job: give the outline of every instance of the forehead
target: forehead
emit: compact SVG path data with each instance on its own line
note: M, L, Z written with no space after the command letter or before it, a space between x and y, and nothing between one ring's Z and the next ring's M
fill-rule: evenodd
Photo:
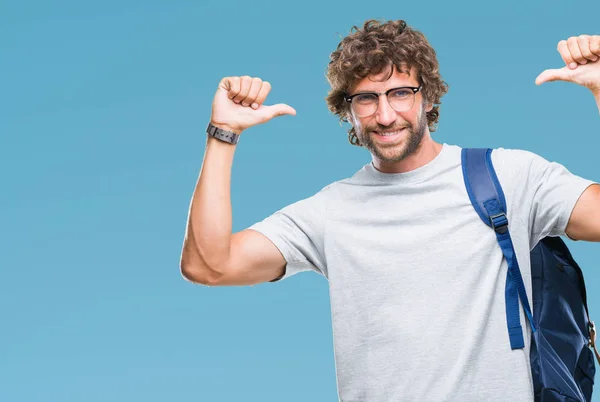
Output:
M390 71L389 69L384 69L381 73L374 75L370 75L362 79L357 81L351 86L350 93L361 92L382 92L390 88L404 86L418 86L417 70L413 67L410 68L410 75L406 72L400 72L394 67L391 76L389 75Z

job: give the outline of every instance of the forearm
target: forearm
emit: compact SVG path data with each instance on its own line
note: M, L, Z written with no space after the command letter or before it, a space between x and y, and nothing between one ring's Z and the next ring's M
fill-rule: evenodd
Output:
M184 275L192 280L198 280L199 276L218 276L218 268L228 259L232 228L232 217L230 188L232 164L236 145L226 143L208 136L204 159L198 180L192 197L187 224L187 230L182 253L181 267Z
M594 96L600 115L600 91L596 91L598 92L594 92Z
M241 231L239 236L232 236L232 217L230 188L232 164L235 150L237 146L208 136L203 163L190 205L186 231L180 263L181 272L188 280L209 285L223 283L222 279L227 276L232 282L230 265L240 266L240 261L253 253L246 251L238 252L237 240L249 232ZM285 103L268 106L263 104L271 87L269 83L256 77L243 76L222 78L214 97L212 105L211 124L224 130L240 134L247 129L256 125L265 123L277 116L296 114L295 110ZM242 239L242 243L251 248L258 244L268 251L258 250L256 260L270 260L267 266L278 272L283 264L280 254L270 242L261 235L259 241ZM230 253L232 240L236 245L235 254ZM233 278L233 282L239 282L241 278ZM242 281L249 281L247 276ZM242 265L249 266L245 261Z

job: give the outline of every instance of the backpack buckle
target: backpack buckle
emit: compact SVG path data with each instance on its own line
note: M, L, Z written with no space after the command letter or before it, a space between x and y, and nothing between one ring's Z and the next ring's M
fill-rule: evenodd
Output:
M508 225L508 220L505 213L501 213L499 214L491 215L490 218L491 225L494 230L495 231L500 234L502 234L506 233Z

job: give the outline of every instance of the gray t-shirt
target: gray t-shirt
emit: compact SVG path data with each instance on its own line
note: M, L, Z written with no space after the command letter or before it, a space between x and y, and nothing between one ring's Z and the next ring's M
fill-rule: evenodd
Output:
M521 308L521 320L527 347L520 350L511 350L507 330L504 297L507 266L493 230L481 221L467 195L461 169L461 147L444 144L441 153L427 165L406 173L390 174L379 172L369 162L350 178L332 183L314 195L290 205L250 227L268 237L279 249L287 262L284 278L302 271L312 270L326 277L329 283L338 392L341 402L444 401L532 401L533 397L529 358L530 329ZM493 150L492 160L506 197L510 230L525 285L531 301L531 282L529 252L543 237L563 235L572 210L580 195L592 182L571 174L566 168L527 151L500 149Z

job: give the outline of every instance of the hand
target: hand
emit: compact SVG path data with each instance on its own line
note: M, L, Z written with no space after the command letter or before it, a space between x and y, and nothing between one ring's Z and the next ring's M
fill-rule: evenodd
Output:
M279 104L268 106L263 104L271 88L270 83L259 78L252 78L248 76L223 78L220 82L213 101L211 123L220 128L240 134L244 130L255 125L264 123L277 116L288 114L295 115L296 111L291 107L285 104Z
M560 41L557 48L566 66L560 69L551 69L543 71L536 79L536 84L539 85L546 82L557 81L562 81L571 82L585 87L589 89L595 94L600 94L600 52L600 35L581 35L577 37L570 37L569 39Z

